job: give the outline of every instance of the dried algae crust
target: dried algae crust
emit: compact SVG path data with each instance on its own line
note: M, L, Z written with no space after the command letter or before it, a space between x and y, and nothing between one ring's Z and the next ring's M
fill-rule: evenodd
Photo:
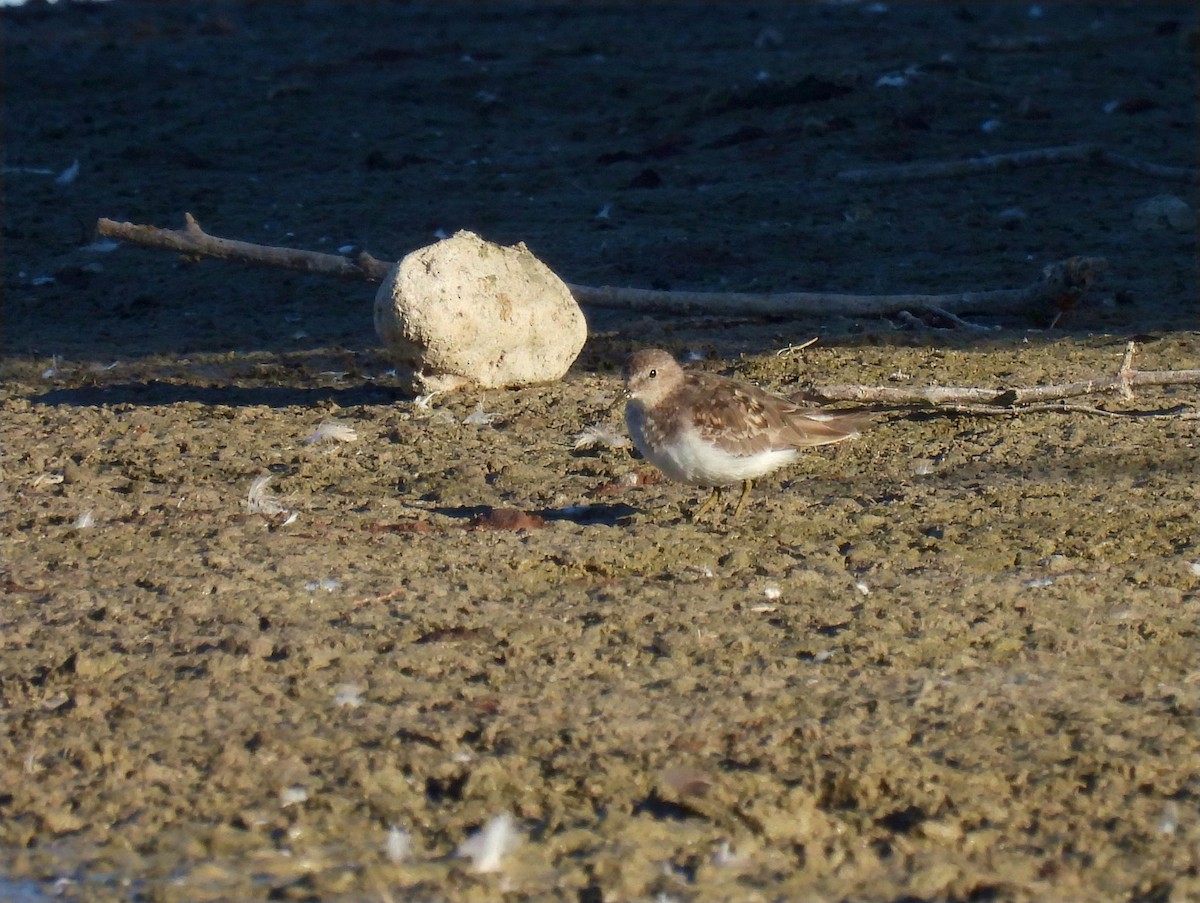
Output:
M263 894L269 889L351 900L377 883L405 896L482 900L502 882L517 895L562 900L594 886L613 899L832 896L890 900L899 886L915 896L1023 899L1186 882L1200 827L1189 799L1199 761L1195 648L1200 586L1195 541L1195 425L1039 417L885 422L860 444L815 455L757 489L744 523L713 532L678 519L690 490L666 483L619 498L629 522L551 519L544 529L519 534L463 530L478 498L530 509L564 509L634 464L619 453L569 454L576 418L616 377L575 378L562 385L485 396L493 423L467 426L468 398L423 411L409 404L344 410L358 441L305 446L318 413L299 408L53 407L23 401L37 374L18 373L3 403L8 448L3 504L16 528L5 541L5 845L12 874L138 874L161 900ZM931 365L962 383L1004 363L1004 356L865 349L821 352L813 362L829 373ZM497 876L476 875L454 852L472 830L510 811L526 836ZM248 466L285 465L277 490L301 516L286 528L243 512ZM1099 367L1113 349L1069 343L1021 355L1029 368ZM412 832L412 855L396 866L382 854L389 824ZM1182 339L1149 346L1152 360L1187 353ZM472 458L503 480L459 471ZM72 528L81 509L94 511L95 528ZM746 369L769 380L777 359ZM377 529L420 520L425 532ZM68 468L69 482L37 482ZM55 451L33 452L52 435Z

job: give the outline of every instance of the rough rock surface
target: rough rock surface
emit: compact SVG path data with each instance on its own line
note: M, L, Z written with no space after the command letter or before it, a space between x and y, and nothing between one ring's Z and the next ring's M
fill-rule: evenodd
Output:
M581 350L588 334L584 316L564 282L524 246L502 247L465 230L452 237L407 254L392 270L377 292L375 304L375 328L397 365L399 377L415 391L427 393L469 386L484 388L515 387L548 382L562 378Z
M1155 229L1168 229L1178 232L1192 234L1195 230L1197 222L1195 213L1183 199L1173 195L1157 195L1138 205L1135 211L1134 218L1135 228L1142 230Z

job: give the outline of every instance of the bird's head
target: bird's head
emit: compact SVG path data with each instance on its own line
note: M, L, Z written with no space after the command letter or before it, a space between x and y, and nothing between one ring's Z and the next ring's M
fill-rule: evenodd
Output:
M669 353L660 349L646 349L632 354L623 368L623 374L626 398L650 407L677 389L685 376L681 367Z

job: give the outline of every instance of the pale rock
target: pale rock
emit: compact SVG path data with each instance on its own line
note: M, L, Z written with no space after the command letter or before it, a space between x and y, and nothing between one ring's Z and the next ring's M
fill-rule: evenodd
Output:
M468 387L493 388L539 384L561 379L586 341L586 322L567 285L522 244L506 247L486 241L471 232L461 231L451 237L408 254L391 271L375 296L375 328L397 366L397 374L412 391L424 394Z
M1141 203L1135 210L1134 219L1135 228L1142 230L1169 230L1179 232L1190 232L1194 230L1197 222L1195 214L1186 201L1174 195L1165 194L1155 196Z

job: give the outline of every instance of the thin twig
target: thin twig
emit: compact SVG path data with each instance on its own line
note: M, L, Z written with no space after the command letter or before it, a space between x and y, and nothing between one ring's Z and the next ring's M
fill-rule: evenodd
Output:
M1085 405L1066 403L1039 403L1016 407L1001 405L971 404L952 404L938 405L937 410L954 413L979 414L995 416L1017 416L1029 413L1042 412L1077 413L1115 418L1151 419L1156 418L1186 420L1200 419L1200 413L1190 409L1185 405L1178 405L1167 409L1144 411L1114 411Z
M969 175L977 173L1003 171L1032 166L1079 162L1122 169L1159 179L1184 183L1200 181L1197 170L1190 167L1177 167L1151 163L1115 153L1097 145L1081 144L1037 149L957 160L910 163L841 171L837 175L838 180L859 183L882 183Z
M1070 306L1095 282L1096 276L1108 266L1104 259L1079 256L1045 266L1040 279L1024 288L940 294L866 295L816 292L772 294L644 290L628 288L567 285L581 305L634 310L745 316L883 316L907 309L938 309L944 312L995 312ZM191 257L204 256L346 278L382 281L394 264L363 252L354 258L219 238L206 233L190 214L185 214L185 227L177 231L101 218L97 223L97 234L148 247L179 251Z
M920 332L951 332L959 329L971 332L990 332L1002 328L998 326L988 326L971 322L941 307L931 305L924 309L929 314L948 322L950 326L943 326L933 325L910 311L904 310L898 311L894 316L904 327L913 329ZM1048 328L1053 328L1053 325L1061 315L1060 311Z
M351 607L357 609L367 605L371 605L384 603L392 601L405 595L407 591L405 587L400 587L385 593L379 594L373 597L365 597L352 603Z
M1193 415L1175 410L1154 412L1128 412L1106 411L1085 406L1054 403L1058 400L1117 391L1127 400L1132 400L1134 386L1200 385L1200 370L1137 371L1132 364L1136 343L1128 342L1118 371L1114 375L1064 384L999 389L937 386L915 387L874 387L862 385L843 385L810 387L792 395L795 399L822 403L851 402L903 406L932 407L969 413L1008 414L1054 410L1101 414L1108 416L1169 416L1181 419L1194 419Z
M819 341L819 337L815 336L799 344L791 344L775 352L777 357L791 357L797 354L801 351L813 345Z
M991 331L996 328L970 322L947 310L937 307L931 307L927 309L932 313L949 321L956 327L969 331Z

